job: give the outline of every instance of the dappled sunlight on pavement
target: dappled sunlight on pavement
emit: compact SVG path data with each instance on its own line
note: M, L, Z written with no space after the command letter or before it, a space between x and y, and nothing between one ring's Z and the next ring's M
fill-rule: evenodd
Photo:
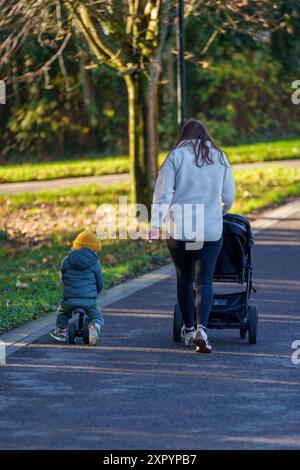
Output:
M167 369L162 369L160 365L159 368L151 369L147 368L143 363L143 368L137 369L130 368L126 369L125 367L119 368L112 367L108 368L92 366L76 365L63 365L39 364L17 363L11 363L3 367L9 367L40 369L49 369L62 370L66 372L77 372L79 373L84 372L96 374L111 374L134 375L138 378L142 375L152 375L156 376L158 373L160 377L176 376L196 378L199 377L205 378L206 381L219 379L232 381L245 382L252 384L278 384L291 386L291 385L300 387L300 381L276 380L270 380L252 377L252 378L237 377L236 375L220 373L221 372L214 372L213 378L210 371L196 370L189 371L185 370L178 370L174 371Z
M130 352L137 353L135 352L159 354L163 353L168 354L186 354L190 355L192 350L188 348L157 348L159 347L151 348L141 347L119 346L92 346L81 344L74 345L64 344L37 344L39 343L25 344L24 342L24 346L27 349L50 349L59 350L63 349L67 350L82 350L97 351L108 352L106 351L115 352ZM290 355L269 354L259 353L251 351L247 352L227 351L214 350L214 355L219 354L250 356L261 357L265 358L269 357L273 357L290 358ZM19 359L21 353L19 352L13 355Z
M214 349L212 355L200 355L180 343L174 343L172 337L173 306L176 300L176 284L173 276L133 294L104 309L105 323L100 345L95 348L78 342L74 345L55 343L46 335L19 349L8 358L6 366L1 367L0 402L5 413L1 437L3 447L32 448L79 448L126 449L139 448L216 449L245 448L296 448L299 444L299 407L300 367L292 363L292 342L300 338L300 265L299 261L300 214L282 222L257 235L254 251L254 286L258 292L251 295L251 302L259 307L259 336L257 345L249 345L246 339L241 341L238 330L210 330L209 335ZM241 290L239 285L223 286L218 283L215 290Z

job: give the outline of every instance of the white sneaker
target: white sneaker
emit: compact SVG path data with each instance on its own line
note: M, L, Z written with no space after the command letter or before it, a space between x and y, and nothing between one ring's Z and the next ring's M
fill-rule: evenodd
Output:
M99 325L96 323L91 323L88 325L89 333L89 343L94 346L98 345L100 340L100 325Z
M211 353L212 349L212 347L209 342L207 334L204 328L200 325L199 325L195 333L193 341L193 344L196 345L196 352L203 353Z
M194 342L195 330L194 330L187 332L185 330L185 326L183 326L181 330L181 337L184 339L186 347L190 347L194 345Z

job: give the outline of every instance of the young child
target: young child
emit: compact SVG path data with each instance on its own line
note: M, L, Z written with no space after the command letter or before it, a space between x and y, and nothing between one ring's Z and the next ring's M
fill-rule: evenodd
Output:
M66 341L68 322L72 315L72 310L77 307L83 308L87 313L89 320L89 340L90 344L95 345L99 344L101 326L105 323L97 303L97 296L103 288L103 279L100 262L96 253L101 249L101 245L100 241L95 234L89 231L83 231L77 237L73 243L72 250L63 260L61 266L61 278L64 286L63 299L60 304L56 324L56 328L50 332L51 337L59 341Z

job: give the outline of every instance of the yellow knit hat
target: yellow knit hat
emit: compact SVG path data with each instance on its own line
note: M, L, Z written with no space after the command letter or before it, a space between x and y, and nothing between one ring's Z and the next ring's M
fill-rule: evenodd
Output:
M97 236L92 232L87 230L82 232L76 237L76 238L73 243L73 249L77 250L83 248L89 248L95 252L100 251L101 247L101 243Z

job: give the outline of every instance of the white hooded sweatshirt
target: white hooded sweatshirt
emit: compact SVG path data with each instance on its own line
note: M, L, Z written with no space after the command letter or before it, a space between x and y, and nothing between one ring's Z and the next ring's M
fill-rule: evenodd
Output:
M166 220L172 220L175 227L174 231L167 230L173 238L180 240L191 240L216 241L221 238L223 226L223 215L227 213L233 204L236 191L232 170L224 153L223 155L226 166L221 161L219 153L209 142L209 155L213 160L213 164L205 163L201 166L197 166L192 146L186 140L186 144L172 151L161 168L156 182L153 199L151 222L151 227L161 227ZM195 234L191 236L194 230Z

